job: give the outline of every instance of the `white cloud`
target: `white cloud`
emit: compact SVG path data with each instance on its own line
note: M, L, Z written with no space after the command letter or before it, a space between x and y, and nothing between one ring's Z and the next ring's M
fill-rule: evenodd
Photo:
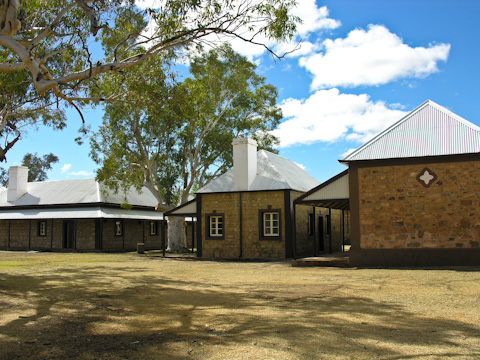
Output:
M91 172L85 171L79 171L77 172L73 172L69 173L69 175L80 176L91 176L95 175Z
M300 163L294 162L295 164L303 170L306 170L306 166Z
M62 168L61 167L61 172L62 174L66 172L70 169L72 165L70 164L64 164Z
M399 78L412 77L422 78L438 70L438 62L447 60L451 46L447 44L430 45L426 47L411 47L403 43L402 38L390 32L386 27L379 25L369 25L368 30L358 29L351 31L346 38L339 38L334 40L328 39L323 42L323 52L303 57L299 60L300 65L304 67L313 74L313 81L311 86L313 90L339 86L352 87L362 85L382 85Z
M310 144L316 142L330 142L345 140L364 142L376 134L404 116L406 112L388 107L385 103L380 101L376 102L371 101L368 95L342 94L338 89L318 90L307 99L287 99L280 104L286 120L272 133L280 139L280 146L285 147L300 144Z
M281 43L268 39L262 34L256 35L254 39L255 43L263 44L274 50L277 55L282 55L296 49L298 50L288 55L292 57L305 55L310 53L315 49L315 45L308 41L309 36L320 31L334 29L341 25L340 21L329 18L329 11L326 6L318 7L315 0L298 0L296 6L292 9L291 14L300 18L303 22L297 25L297 35L289 42L285 43ZM265 47L261 45L256 45L238 38L230 36L212 34L202 39L202 41L212 44L217 44L223 42L229 42L236 51L253 61L253 59L261 56L267 51ZM235 29L235 32L240 35L245 39L250 39L256 31L267 23L259 21L248 25L254 25L257 29L252 32L248 28L248 26L242 26ZM143 0L138 3L140 7L144 8L151 7L157 7L163 2L158 0ZM155 27L151 21L148 28L143 34L147 36L153 36ZM194 23L196 17L194 13L190 14L191 22ZM261 3L263 0L253 0L250 4Z

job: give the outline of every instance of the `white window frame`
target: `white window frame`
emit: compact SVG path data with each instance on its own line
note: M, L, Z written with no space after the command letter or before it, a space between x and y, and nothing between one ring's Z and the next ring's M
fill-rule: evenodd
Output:
M223 232L224 229L223 224L223 216L219 215L211 215L209 218L209 236L212 237L223 237L224 233Z
M47 222L45 220L41 220L40 222L39 220L39 227L38 232L39 236L46 236L47 234Z
M115 236L123 236L123 221L121 220L116 220L115 223Z
M266 237L279 237L280 235L280 216L279 212L273 211L271 212L263 212L263 236ZM274 224L275 222L276 220L276 225Z
M150 221L150 235L153 236L157 235L158 229L157 222L155 221Z

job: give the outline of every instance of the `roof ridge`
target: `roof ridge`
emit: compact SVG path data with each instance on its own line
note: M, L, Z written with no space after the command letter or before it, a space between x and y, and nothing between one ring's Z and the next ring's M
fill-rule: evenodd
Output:
M378 140L378 138L382 137L396 128L401 124L402 124L409 118L427 106L431 102L428 99L425 101L403 117L382 131L376 135L371 139L349 154L340 161L344 161L348 158L352 157L361 151L370 146L370 145Z
M368 149L375 144L382 138L387 136L411 119L415 117L419 112L429 108L439 111L445 116L463 125L476 132L480 133L480 128L474 124L433 101L428 99L394 123L352 152L344 157L340 162L347 162L359 156L362 152L369 151Z

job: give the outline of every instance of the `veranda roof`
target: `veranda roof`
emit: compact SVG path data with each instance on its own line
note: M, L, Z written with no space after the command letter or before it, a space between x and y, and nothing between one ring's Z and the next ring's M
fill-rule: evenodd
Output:
M295 204L302 204L322 207L334 209L346 210L350 210L349 191L349 180L348 169L312 189L301 196L294 201Z
M119 209L100 207L87 207L83 208L45 208L23 209L16 209L0 210L0 219L5 220L32 220L55 219L110 219L121 219L144 220L158 221L163 219L163 213L159 212L144 210L135 210Z

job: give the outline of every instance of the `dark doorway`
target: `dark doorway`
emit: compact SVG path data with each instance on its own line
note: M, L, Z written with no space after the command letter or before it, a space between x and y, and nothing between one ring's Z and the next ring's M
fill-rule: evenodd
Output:
M64 220L63 225L63 248L66 249L75 249L75 228L74 226L75 224L73 220Z
M319 216L318 219L318 238L317 236L318 242L317 248L318 252L317 255L324 252L324 220L323 216Z

